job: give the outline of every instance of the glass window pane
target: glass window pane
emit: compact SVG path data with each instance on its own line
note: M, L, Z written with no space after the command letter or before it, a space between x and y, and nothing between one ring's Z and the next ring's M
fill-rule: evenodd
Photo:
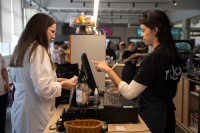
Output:
M16 45L17 45L19 38L18 36L12 35L12 39L11 48L11 54L12 54L14 50Z
M53 47L54 46L54 42L50 42L50 47Z
M2 56L9 56L10 54L10 44L6 42L1 42L1 52Z
M11 1L11 33L14 34L14 25L13 12L12 0Z

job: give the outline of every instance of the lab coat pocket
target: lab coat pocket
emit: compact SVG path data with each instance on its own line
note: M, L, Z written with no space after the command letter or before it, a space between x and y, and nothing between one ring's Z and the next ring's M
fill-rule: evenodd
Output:
M16 99L19 103L19 101L24 101L25 99L25 91L24 84L20 83L18 83L14 82L15 87L15 91L14 95L15 101Z

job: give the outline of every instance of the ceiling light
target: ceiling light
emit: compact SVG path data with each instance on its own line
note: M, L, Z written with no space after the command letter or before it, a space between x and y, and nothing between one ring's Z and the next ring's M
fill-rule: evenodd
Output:
M157 10L158 8L158 4L157 2L155 6L156 8Z
M133 3L133 7L135 7L135 3Z
M176 7L177 4L174 0L173 2Z
M32 4L30 0L30 5L32 8Z
M83 7L85 7L85 2L83 2Z
M71 5L73 2L73 0L71 0Z
M94 0L94 7L93 14L95 25L94 29L95 28L96 28L97 19L98 15L99 5L99 0Z
M108 4L108 7L110 7L110 1Z

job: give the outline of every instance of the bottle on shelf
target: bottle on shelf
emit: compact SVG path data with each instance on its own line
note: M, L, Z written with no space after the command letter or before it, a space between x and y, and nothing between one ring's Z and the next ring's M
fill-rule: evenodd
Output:
M106 58L106 63L108 66L109 60L108 62L108 58Z
M198 125L197 122L198 124L198 111L195 111L194 116L194 125L197 129Z
M190 119L189 117L190 121L190 126L194 126L194 116L193 111L190 111Z

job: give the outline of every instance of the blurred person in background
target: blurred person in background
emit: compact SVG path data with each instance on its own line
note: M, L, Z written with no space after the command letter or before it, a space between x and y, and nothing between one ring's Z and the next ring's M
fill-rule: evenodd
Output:
M68 42L66 45L65 53L66 51L65 58L65 62L69 63L70 61L70 44Z
M64 49L66 45L65 45L64 41L60 41L58 49L59 56L58 59L58 64L65 64L65 55L68 54L70 54L64 50L66 49Z
M117 52L119 49L119 45L117 45L119 44L115 45L115 51Z
M120 64L123 64L123 59L122 61L123 54L126 48L126 44L124 42L120 42L119 45L119 49L120 50L116 51L115 55L116 53L116 62Z
M112 56L114 61L116 58L115 51L113 49L114 46L112 41L109 41L107 45L106 54L106 55L110 56L110 59Z
M9 82L8 77L7 65L5 61L5 60L1 54L0 55L0 72L1 70L0 79L0 109L1 107L0 112L0 133L5 133L5 129L6 115L6 111L8 99L8 93L10 90Z
M59 42L55 41L57 42L54 42L54 47L53 45L50 49L51 54L51 58L53 62L53 63L57 65L58 64L58 60L59 54L58 52Z
M136 43L130 42L129 41L128 48L126 51L124 51L122 59L123 59L123 62L125 65L122 71L122 80L129 84L132 81L136 74L136 65L137 61L139 58L136 54L135 56L136 51L134 50L135 44Z

